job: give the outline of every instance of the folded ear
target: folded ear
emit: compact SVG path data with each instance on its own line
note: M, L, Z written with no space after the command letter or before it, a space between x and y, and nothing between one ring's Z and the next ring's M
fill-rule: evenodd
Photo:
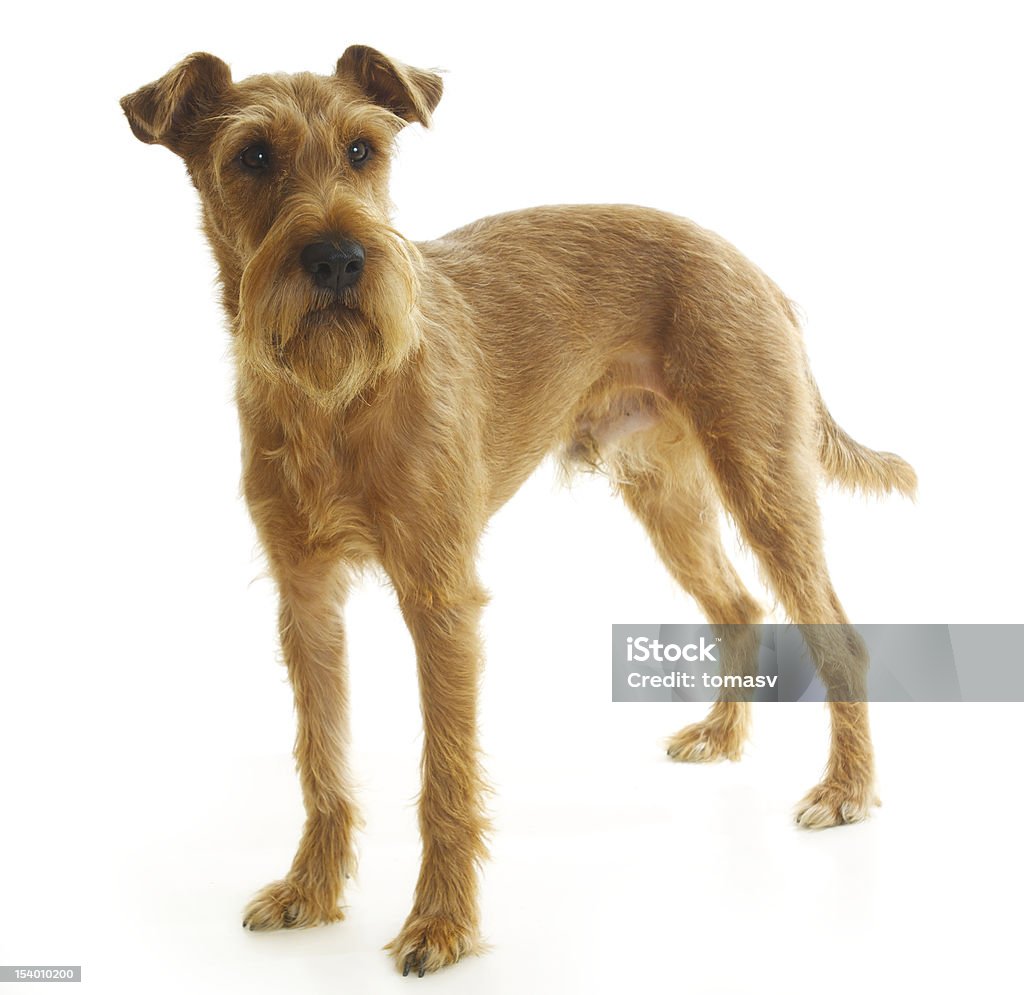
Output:
M432 112L441 98L443 86L442 79L437 74L405 65L367 46L349 46L337 62L336 76L354 83L374 102L384 107L404 120L429 126Z
M231 84L230 69L221 59L206 53L194 53L186 58L158 80L121 99L120 104L136 137L148 144L161 144L181 155L185 137L196 121L215 107Z

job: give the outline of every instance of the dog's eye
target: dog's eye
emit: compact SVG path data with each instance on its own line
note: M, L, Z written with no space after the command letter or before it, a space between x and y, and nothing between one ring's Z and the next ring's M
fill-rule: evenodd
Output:
M240 153L239 160L246 169L256 171L268 168L270 164L270 151L268 146L262 143L258 143L247 147Z
M372 150L369 144L363 140L358 140L349 144L347 151L347 155L350 163L355 167L360 167L366 163L372 156Z

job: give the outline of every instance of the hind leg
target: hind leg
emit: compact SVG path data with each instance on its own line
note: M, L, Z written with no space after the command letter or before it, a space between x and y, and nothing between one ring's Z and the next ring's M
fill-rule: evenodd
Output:
M749 735L751 712L750 702L742 694L723 692L711 707L705 719L685 727L670 737L666 745L669 758L683 762L706 762L724 759L735 761L740 759L743 747ZM713 626L716 632L722 633L722 674L756 675L759 643L758 626L754 623L739 625Z
M823 780L802 800L795 814L799 826L821 828L864 819L877 801L874 790L874 767L866 704L867 651L851 626L833 588L826 566L816 494L817 470L813 416L802 377L787 375L786 365L764 363L755 389L728 397L691 394L687 402L723 499L789 617L800 627L828 693L832 724L830 756Z
M693 439L688 444L676 442L655 459L646 459L639 468L624 468L617 483L624 500L646 528L655 548L673 577L696 601L721 640L722 674L756 674L759 637L757 624L763 613L726 558L719 536L718 515L720 507ZM684 728L668 739L668 756L679 761L738 760L749 731L750 705L741 693L723 692L704 720Z
M831 742L828 762L823 779L799 804L795 814L797 823L804 828L822 828L864 820L877 800L874 787L874 765L866 699L867 653L862 641L849 623L834 591L825 564L813 486L796 475L786 476L784 460L775 483L784 497L782 505L762 504L752 513L749 506L740 514L741 526L790 618L798 623L819 674L827 690L831 717Z

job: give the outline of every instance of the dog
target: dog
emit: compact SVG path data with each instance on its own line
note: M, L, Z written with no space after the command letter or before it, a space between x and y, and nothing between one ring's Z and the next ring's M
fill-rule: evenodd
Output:
M181 156L201 199L203 226L216 260L236 365L245 497L279 592L280 639L297 709L296 755L307 818L291 870L254 896L242 924L253 931L340 921L342 884L354 868L353 837L359 823L346 757L348 738L345 642L339 610L355 572L374 563L388 574L415 645L424 725L419 823L424 851L412 911L388 949L402 973L424 975L480 950L477 889L488 829L475 714L482 659L477 623L486 598L473 565L484 526L549 453L561 453L566 465L602 469L645 528L669 571L723 635L722 670L740 673L756 667L756 624L764 614L725 557L718 532L719 509L728 511L790 619L799 624L830 695L831 751L822 781L798 804L796 821L809 829L860 821L877 802L865 694L866 655L833 589L824 557L816 487L820 477L871 492L915 492L916 474L900 457L864 448L843 432L829 413L810 374L793 305L775 284L724 239L676 216L633 206L551 206L487 217L431 242L413 244L391 226L387 179L396 136L408 122L428 126L442 94L442 78L359 45L346 49L332 75L260 75L236 83L220 58L199 52L120 101L135 137ZM738 757L749 725L749 702L725 693L703 720L669 739L668 754L680 762Z

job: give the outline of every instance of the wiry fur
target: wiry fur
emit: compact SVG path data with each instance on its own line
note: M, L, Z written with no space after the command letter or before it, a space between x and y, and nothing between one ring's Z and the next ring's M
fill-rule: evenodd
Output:
M722 632L725 670L748 673L755 664L759 607L724 556L717 525L719 508L729 511L785 610L803 629L832 698L833 740L826 776L797 812L800 825L819 827L862 819L875 798L864 692L864 649L847 622L826 571L815 488L819 475L868 490L914 490L913 470L896 457L866 450L835 426L810 376L793 308L774 284L724 240L681 218L634 206L568 206L540 208L483 219L431 242L413 246L389 225L388 158L397 131L409 120L427 124L441 94L440 78L355 46L342 56L333 75L260 76L234 84L224 62L200 52L121 102L136 136L181 154L202 199L204 226L218 263L236 362L245 495L279 589L281 640L299 714L296 753L308 815L292 870L253 898L244 920L252 930L339 920L342 881L353 865L352 837L358 821L346 765L347 687L340 606L353 571L374 562L388 572L416 646L425 731L420 806L423 860L411 914L390 948L400 968L432 971L479 948L476 864L485 857L484 782L477 753L476 700L481 664L478 621L485 598L473 565L482 528L549 452L560 451L566 463L603 467L645 527L668 568ZM679 760L737 759L750 721L747 701L725 695L704 721L673 736L668 753ZM365 247L365 272L339 298L317 287L299 261L304 246L325 238L355 239ZM240 163L240 152L255 142L271 149L270 166L257 176ZM354 141L368 142L374 155L358 168L345 152Z

